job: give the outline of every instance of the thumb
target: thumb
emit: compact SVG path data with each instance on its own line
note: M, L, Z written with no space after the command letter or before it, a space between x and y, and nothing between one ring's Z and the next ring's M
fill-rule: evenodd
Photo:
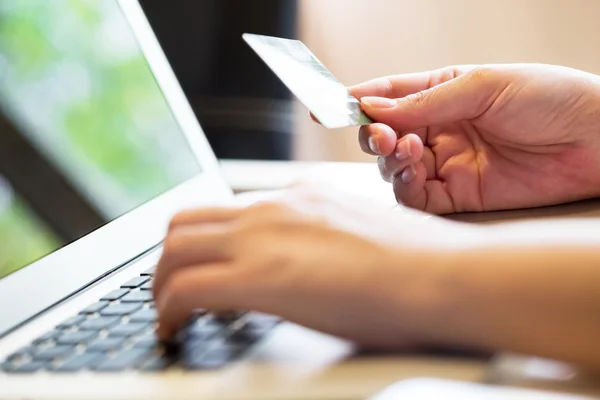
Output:
M479 72L463 74L456 78L423 91L418 92L399 99L392 99L380 97L364 97L360 99L363 111L375 121L388 125L396 130L404 131L417 129L432 125L436 125L453 122L459 120L476 118L485 112L493 103L505 86L500 85L486 74Z

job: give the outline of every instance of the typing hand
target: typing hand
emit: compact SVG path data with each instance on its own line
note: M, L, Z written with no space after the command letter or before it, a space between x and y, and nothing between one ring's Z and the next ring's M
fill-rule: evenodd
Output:
M397 200L410 207L438 214L459 212L522 208L556 204L600 195L600 77L567 68L541 65L492 65L479 67L463 66L440 69L436 71L380 78L352 87L350 92L362 101L363 110L378 123L360 128L360 145L365 152L379 156L380 173L386 181L392 182Z
M474 234L470 226L444 220L409 209L393 210L363 198L350 198L346 194L320 188L299 187L282 192L279 199L242 208L217 208L193 210L179 214L173 220L164 244L164 252L158 265L153 288L159 314L159 337L169 339L191 314L192 310L200 308L218 311L235 309L265 312L322 331L354 340L366 346L391 348L414 343L410 320L419 307L404 310L399 299L421 289L423 282L416 281L411 271L422 268L433 268L442 260L437 250L455 243L474 243L465 237Z

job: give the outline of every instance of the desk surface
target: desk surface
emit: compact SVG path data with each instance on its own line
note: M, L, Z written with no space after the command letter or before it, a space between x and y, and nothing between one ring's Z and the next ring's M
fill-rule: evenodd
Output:
M368 194L390 205L396 204L391 185L380 178L376 163L297 162L221 160L222 170L225 178L236 192L243 192L261 190L275 190L287 187L299 181L323 182L349 192L361 195ZM466 213L452 218L468 221L488 223L529 219L551 218L600 217L600 200L590 200L558 206L521 210L486 213Z
M395 201L391 186L380 179L376 165L372 163L322 163L300 162L274 162L222 160L223 174L236 192L242 192L260 190L275 190L284 188L298 181L324 182L357 194L369 193L392 205ZM485 382L495 384L581 394L600 398L600 379L592 375L566 364L545 360L508 354L500 354L487 363L482 363L480 375ZM547 218L600 217L600 201L586 201L562 206L518 211L461 215L460 219L474 222L493 223L500 221ZM432 377L439 377L460 364L454 365L447 360L433 357L428 362ZM381 361L382 369L390 361ZM473 378L465 376L466 381Z

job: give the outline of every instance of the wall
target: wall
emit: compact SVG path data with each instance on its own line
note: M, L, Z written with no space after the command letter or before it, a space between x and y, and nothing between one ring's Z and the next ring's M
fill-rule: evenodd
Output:
M301 0L300 5L300 37L344 84L352 84L381 75L425 70L452 64L510 62L534 62L562 64L600 74L600 0L369 0ZM306 160L367 161L372 159L358 150L356 128L329 131L309 121L303 108L298 106L295 143L295 158Z

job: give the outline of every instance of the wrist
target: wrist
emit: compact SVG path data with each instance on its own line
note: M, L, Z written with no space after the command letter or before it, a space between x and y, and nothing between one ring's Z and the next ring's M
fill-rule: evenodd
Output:
M458 266L473 262L470 252L466 250L438 250L417 254L409 258L413 261L408 266L406 254L399 255L400 262L395 266L401 265L401 272L395 286L395 306L394 315L398 315L399 324L404 336L408 336L412 342L420 346L431 346L460 345L450 332L456 331L454 327L458 304L462 300L460 290L463 272Z

